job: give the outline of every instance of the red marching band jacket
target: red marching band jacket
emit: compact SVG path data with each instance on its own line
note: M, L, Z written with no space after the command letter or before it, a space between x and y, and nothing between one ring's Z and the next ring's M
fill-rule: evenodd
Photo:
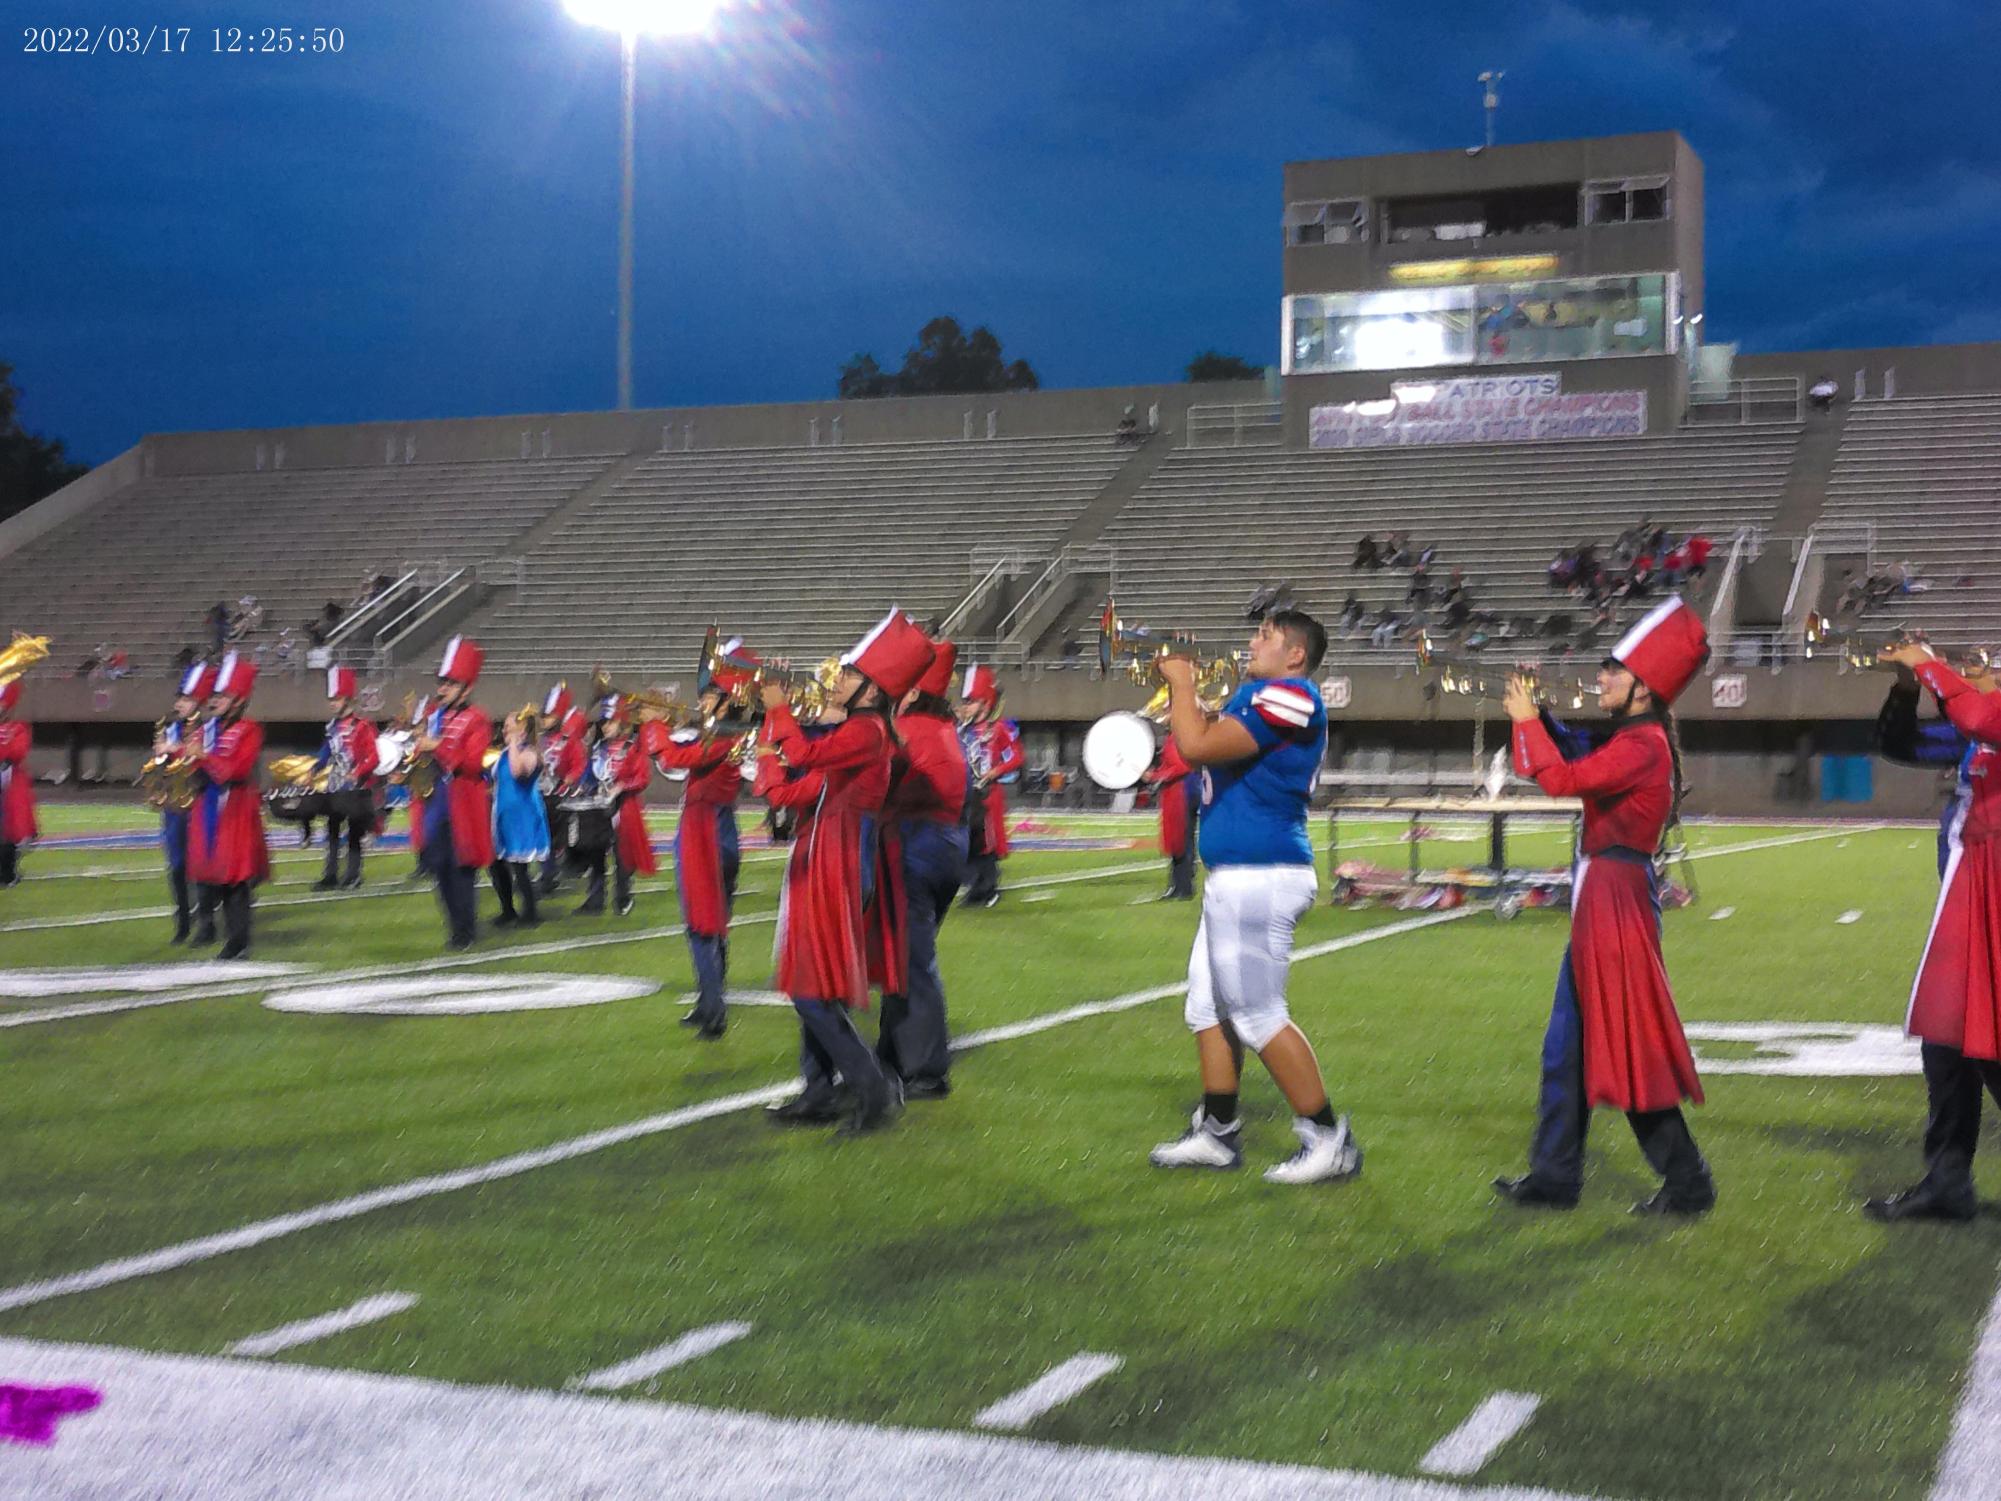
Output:
M1184 784L1192 769L1180 752L1171 733L1166 739L1160 756L1155 766L1147 772L1145 780L1156 785L1159 802L1161 853L1177 860L1187 853L1190 830L1188 801Z
M545 787L550 790L575 788L584 778L588 757L581 731L566 723L546 736L544 744Z
M953 721L937 714L900 714L895 722L901 743L893 754L890 787L884 807L885 824L915 819L956 825L963 814L967 788L967 761Z
M627 735L601 742L595 754L603 759L607 770L600 773L616 797L614 817L615 856L619 866L638 874L654 875L658 868L644 820L644 791L651 781L651 766L640 736Z
M470 704L444 711L435 759L440 772L446 774L440 792L446 796L455 860L460 867L483 868L491 864L494 857L490 788L484 773L484 757L492 742L492 724L485 712Z
M704 937L727 936L729 912L724 890L718 817L721 810L735 806L743 789L743 777L731 756L737 744L736 737L674 739L663 722L652 721L641 729L641 745L663 771L682 770L688 773L676 839L677 878L686 924L691 932Z
M1586 1103L1647 1112L1703 1099L1700 1080L1675 1007L1662 957L1651 860L1673 806L1672 758L1666 730L1657 720L1632 721L1595 749L1568 762L1540 719L1514 725L1513 748L1515 769L1550 795L1583 799L1579 857L1573 874L1570 964L1582 1020Z
M788 995L866 1008L872 976L891 993L900 993L902 956L895 938L882 930L897 923L899 905L880 886L884 861L877 861L878 890L873 924L866 927L860 882L864 820L882 811L890 776L890 739L884 722L872 713L850 717L825 735L809 740L790 709L782 706L767 713L761 735L801 777L788 783L772 757L761 761L755 790L773 805L800 809L786 874L778 939L777 986Z
M264 831L257 765L265 743L261 724L241 716L223 726L211 720L200 732L198 769L207 783L189 817L187 868L191 879L202 884L226 886L269 879L271 869Z
M1981 694L1942 661L1929 661L1915 669L1920 680L1934 695L1950 724L1975 745L1967 775L1968 799L1947 830L1947 858L1933 920L1912 990L1905 1031L1930 1043L1951 1047L1969 1058L2001 1060L2001 693Z
M995 718L979 726L978 738L983 764L981 770L992 779L985 792L986 849L995 859L1008 856L1006 792L999 779L1020 770L1025 763L1019 732L1012 720Z
M21 844L35 838L38 832L30 777L27 762L33 740L31 727L22 721L0 721L0 843Z

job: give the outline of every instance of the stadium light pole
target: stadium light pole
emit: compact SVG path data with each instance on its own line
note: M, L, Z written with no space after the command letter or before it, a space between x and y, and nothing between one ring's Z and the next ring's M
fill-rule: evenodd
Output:
M618 32L621 40L622 84L621 201L619 253L619 316L617 342L617 409L622 412L632 409L632 321L634 237L634 151L637 42L640 36L695 37L706 33L727 0L563 0L568 13L580 23Z

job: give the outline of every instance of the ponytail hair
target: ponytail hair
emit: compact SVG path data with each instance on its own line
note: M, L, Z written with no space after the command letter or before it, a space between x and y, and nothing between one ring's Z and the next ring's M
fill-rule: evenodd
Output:
M1669 833L1680 826L1682 804L1688 788L1685 773L1685 765L1677 721L1668 705L1656 699L1648 713L1659 722L1664 731L1670 753L1671 771L1671 802L1669 815L1663 826L1660 848L1664 851L1667 847Z

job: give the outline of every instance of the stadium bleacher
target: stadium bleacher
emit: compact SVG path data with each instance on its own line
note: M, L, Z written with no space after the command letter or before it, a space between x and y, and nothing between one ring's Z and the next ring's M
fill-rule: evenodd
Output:
M150 478L0 561L0 596L10 601L14 618L82 653L90 643L105 642L128 653L137 671L160 671L183 645L207 646L204 613L215 603L254 594L265 611L266 635L319 614L326 601L348 602L367 575L397 571L406 561L445 560L457 565L497 556L614 461L609 456Z
M1560 548L1586 540L1607 544L1644 516L1678 534L1700 530L1720 543L1741 527L1769 527L1780 501L1800 429L1789 426L1688 430L1660 437L1575 443L1329 452L1189 449L1174 453L1113 522L1102 539L1117 549L1116 582L1120 611L1138 620L1224 640L1243 631L1243 604L1260 585L1288 580L1304 605L1331 619L1352 589L1368 608L1402 608L1408 572L1351 570L1355 544L1362 535L1406 531L1414 547L1435 544L1440 551L1431 571L1434 598L1453 566L1462 567L1479 609L1541 615L1564 604L1545 587L1545 567Z
M922 619L951 610L972 583L975 554L1010 548L1045 557L1130 454L1104 434L1059 437L706 451L656 454L526 553L527 577L517 597L489 607L465 627L485 642L496 665L564 671L583 661L636 670L678 670L692 663L705 629L714 622L750 633L758 651L810 660L852 643L893 600Z
M2001 534L1994 523L2001 512L2001 394L1930 396L1858 403L1849 410L1820 521L1832 536L1834 524L1874 528L1873 563L1879 567L1903 561L1933 585L1927 591L1891 599L1870 613L1885 630L1904 621L1942 643L1990 643L2001 637Z

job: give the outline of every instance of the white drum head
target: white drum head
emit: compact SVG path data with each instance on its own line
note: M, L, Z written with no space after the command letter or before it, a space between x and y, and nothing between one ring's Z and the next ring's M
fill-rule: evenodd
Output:
M1118 791L1136 786L1155 760L1156 749L1153 728L1143 717L1130 711L1118 711L1102 717L1092 725L1085 739L1082 757L1084 770L1094 783L1108 790Z
M375 773L382 776L392 775L402 764L405 758L405 747L401 737L380 736L377 743L378 762Z

